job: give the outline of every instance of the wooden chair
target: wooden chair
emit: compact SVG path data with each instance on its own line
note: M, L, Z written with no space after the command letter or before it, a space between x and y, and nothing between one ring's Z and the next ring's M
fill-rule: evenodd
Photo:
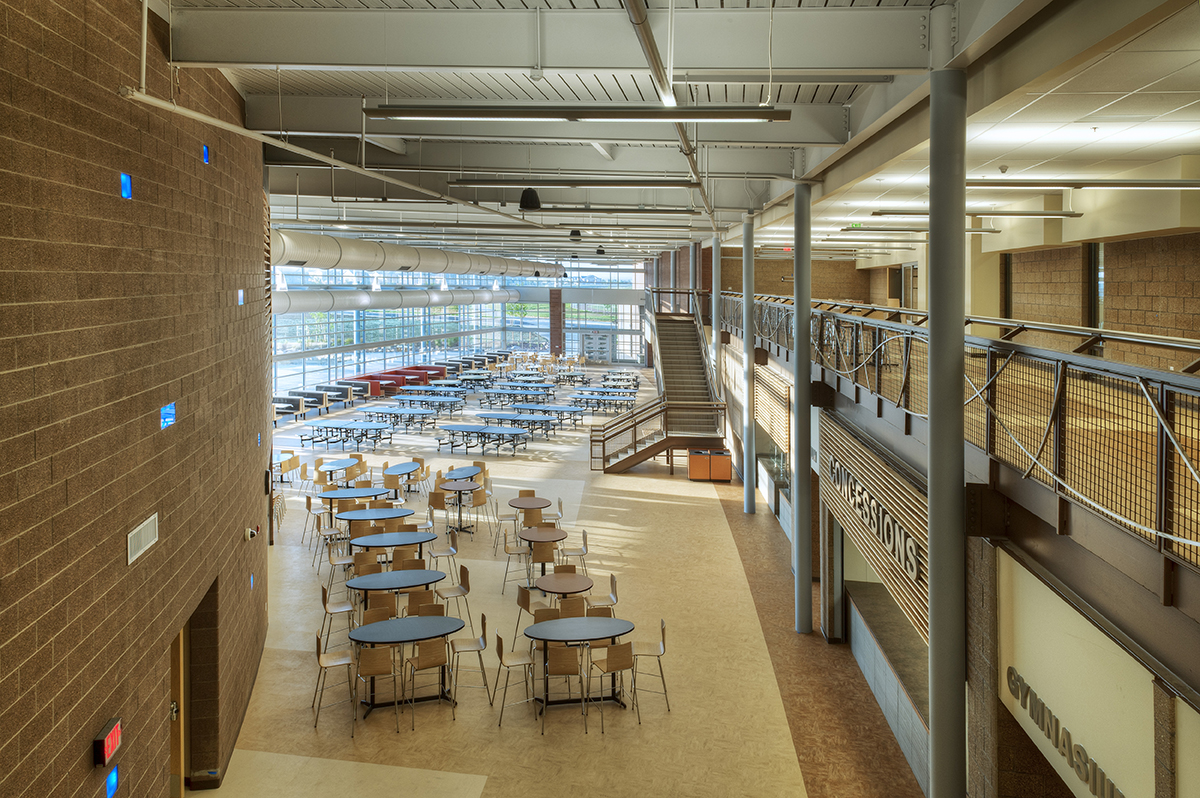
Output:
M449 662L446 639L440 639L420 641L417 645L417 656L409 657L406 661L408 675L406 679L410 705L410 720L411 728L415 730L415 709L416 677L418 673L433 670L438 670L437 685L439 704L442 700L441 668L447 666ZM451 699L452 719L455 719L454 701Z
M404 561L417 558L418 550L418 546L412 545L410 546L400 546L392 549L391 569L394 571L404 570L403 565Z
M560 524L563 518L563 501L560 496L557 500L558 511L542 511L542 518L543 522L556 527Z
M427 603L419 605L417 615L421 617L445 617L445 605L434 603Z
M327 541L326 544L327 561L330 566L330 572L325 587L331 591L334 583L334 578L339 569L343 570L353 565L354 561L352 557L348 555L338 553L335 551L333 541Z
M560 600L558 608L560 613L560 617L567 618L572 618L585 617L586 611L586 601L581 597L574 596L572 597L565 597Z
M465 601L467 609L467 619L471 626L472 632L474 632L473 622L471 615L468 596L470 592L470 576L468 568L460 565L458 584L442 588L436 588L435 593L444 603L453 598L456 603L456 608L459 618L462 618L460 601Z
M404 611L404 616L417 616L421 605L435 602L435 595L433 591L427 589L425 590L416 590L407 594L408 603Z
M580 567L582 568L584 575L588 575L587 567L585 559L589 552L588 541L588 534L586 528L582 532L582 544L579 548L569 547L564 547L559 550L559 558L565 563L568 558L578 558Z
M659 641L650 642L646 641L632 641L635 666L634 677L636 681L637 674L637 665L642 658L654 658L657 662L660 680L663 688L661 692L666 702L667 710L670 711L669 700L665 678L662 667L662 658L665 654L666 649L665 638L665 619L660 619L660 625L661 637ZM653 673L644 673L643 677L648 676L653 677ZM657 694L661 691L647 690L645 691Z
M393 499L401 500L400 491L403 486L400 475L388 475L384 474L382 478L382 487L392 491Z
M515 581L508 578L513 558L517 559L518 566L524 566L524 561L531 553L531 548L513 533L514 542L510 544L507 531L505 531L505 537L504 550L507 557L504 578L502 585L502 596L508 581ZM516 572L519 576L524 570L525 574L523 581L528 585L528 573L527 568L519 568Z
M588 653L589 668L588 672L587 699L590 704L592 701L590 687L592 673L598 670L601 681L601 693L603 693L603 680L605 676L615 677L615 674L620 673L622 682L621 689L624 693L624 671L632 672L632 702L637 712L638 722L640 726L640 711L637 694L637 674L632 649L632 643L627 642L608 646L604 649L606 657L597 659L592 656L590 645L585 647ZM603 699L599 699L601 713L602 733L604 733Z
M517 633L519 630L521 622L522 612L534 616L537 610L544 609L549 609L549 606L542 602L533 600L530 590L524 586L518 586L517 602L519 609L518 616L514 633L514 646Z
M358 625L363 626L373 623L389 620L392 616L386 607L377 607L364 610L361 621Z
M555 563L553 571L555 573L576 573L577 571L575 564L569 564Z
M453 658L452 668L453 674L452 697L457 701L460 668L459 658L461 654L477 653L479 669L483 682L482 686L488 696L489 705L493 705L494 695L490 690L482 657L482 652L487 649L487 636L486 615L481 615L481 632L479 638L454 638L450 640L451 653ZM478 689L478 686L468 685L472 689Z
M387 618L396 617L397 613L397 602L396 595L390 592L382 591L370 591L367 595L366 606L368 610L383 609L388 612Z
M579 679L581 713L584 717L584 728L587 733L587 724L584 687L580 651L578 647L566 646L557 647L551 646L546 649L546 668L549 676L561 676L566 677L569 699L572 695L571 690L571 677ZM541 734L545 734L545 720L547 707L543 709L542 715ZM551 697L547 688L546 700Z
M316 653L319 670L312 704L316 710L314 722L314 728L316 728L323 703L323 696L327 679L329 669L345 666L347 670L347 683L350 701L353 702L352 666L353 662L351 652L346 650L330 653L323 650L321 633L316 633Z
M554 546L552 542L534 542L532 546L532 551L530 556L527 560L527 583L532 586L536 578L535 574L536 566L554 563Z
M355 708L355 724L357 720L357 709L358 703L357 696L360 685L365 685L369 679L381 679L390 677L392 680L395 721L397 734L399 732L398 713L398 705L401 699L401 693L397 691L395 667L392 648L387 646L369 648L359 646L358 651L358 665L352 698Z
M617 590L617 583L615 574L610 574L610 593L606 596L594 596L590 595L585 597L589 608L594 607L610 607L615 606L618 601Z
M535 701L535 696L532 690L534 661L532 656L526 648L519 651L506 651L503 647L503 639L497 635L496 640L496 651L499 661L495 683L498 690L499 683L500 668L506 668L506 675L498 726L502 725L504 710L507 706ZM506 703L507 693L512 668L521 668L523 672L526 694L526 698L522 701L511 704ZM535 719L537 708L535 704Z
M347 632L351 631L351 625L354 611L354 607L349 600L330 601L328 588L322 585L322 604L324 611L321 629L319 635L325 638L323 652L328 650L329 638L332 634L333 618L338 615L345 615L347 623ZM328 631L325 629L328 622Z
M437 565L439 559L447 559L450 563L450 570L447 572L450 574L452 583L454 580L454 570L457 565L455 556L458 552L459 545L458 540L458 531L451 530L448 534L449 539L447 543L440 547L431 544L427 553L429 559L434 570L438 570Z

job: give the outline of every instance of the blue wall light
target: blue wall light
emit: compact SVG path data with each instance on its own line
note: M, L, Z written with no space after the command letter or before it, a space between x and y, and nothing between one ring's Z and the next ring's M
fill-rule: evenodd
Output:
M106 794L107 798L113 798L116 794L119 784L118 767L115 765L106 778Z
M202 145L202 159L204 164L209 164L210 162L209 148L208 145Z
M244 305L244 289L239 289L237 293L237 305Z
M122 198L128 199L132 199L132 179L130 175L125 173L120 173L120 194Z
M176 404L173 402L160 409L160 429L164 429L175 423L176 419Z

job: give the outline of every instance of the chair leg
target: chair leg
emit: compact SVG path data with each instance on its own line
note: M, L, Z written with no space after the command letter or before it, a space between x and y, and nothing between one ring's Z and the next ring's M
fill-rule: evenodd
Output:
M489 706L493 706L494 693L488 685L484 663L482 657L482 652L477 652L477 655L480 667L480 672L484 683L485 693L487 693L489 700Z
M499 718L498 726L501 726L505 707L506 705L507 692L509 681L511 674L511 668L506 673L504 691L502 696L501 711ZM502 665L498 666L497 679L497 686L499 681L499 671Z
M662 669L662 662L661 657L656 657L657 662L660 673L660 677L663 687L664 697L668 711L670 711L669 700L666 683L665 682L665 676Z

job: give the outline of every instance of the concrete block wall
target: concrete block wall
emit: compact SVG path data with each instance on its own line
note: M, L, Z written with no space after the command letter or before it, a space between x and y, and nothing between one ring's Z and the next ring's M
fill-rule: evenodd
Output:
M1086 248L1080 245L1050 249L1011 253L1012 281L1012 318L1074 326L1086 325L1087 319L1087 274ZM1079 343L1078 339L1026 331L1016 339L1018 343L1062 351L1069 350Z
M812 296L816 299L848 300L865 303L870 300L871 271L856 269L854 261L814 261L812 265ZM793 275L793 261L789 259L774 260L756 259L754 265L755 293L790 296L793 292L793 285L790 280L785 282L782 277ZM742 263L741 250L727 247L722 249L721 274L721 291L732 291L740 294L742 290Z
M0 796L103 795L106 770L91 766L91 739L111 717L122 717L125 741L117 755L124 795L168 795L170 643L216 583L221 605L212 638L221 654L213 670L221 686L199 748L210 744L217 770L228 761L254 678L266 631L266 534L245 543L243 529L268 523L263 474L270 460L269 361L266 339L261 148L252 142L121 99L117 88L138 83L140 3L135 0L0 0L0 451L0 682ZM217 71L184 70L173 93L181 105L239 123L241 98ZM153 17L147 90L156 97L172 96L165 59L166 25ZM130 566L126 561L126 534L153 513L159 514L159 541ZM178 422L160 430L159 408L175 401ZM133 199L119 197L119 173L133 175ZM210 147L210 164L202 163L201 146Z

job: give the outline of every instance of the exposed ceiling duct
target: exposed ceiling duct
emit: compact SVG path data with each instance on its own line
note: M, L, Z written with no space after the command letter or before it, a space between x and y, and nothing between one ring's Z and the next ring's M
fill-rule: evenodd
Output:
M556 264L512 259L437 249L419 248L341 237L271 229L271 264L306 268L462 274L557 278L565 275L565 270Z
M506 303L520 301L520 292L515 289L476 289L435 290L415 289L372 291L362 290L348 290L305 289L292 291L279 291L272 294L272 315L295 313L409 308Z

